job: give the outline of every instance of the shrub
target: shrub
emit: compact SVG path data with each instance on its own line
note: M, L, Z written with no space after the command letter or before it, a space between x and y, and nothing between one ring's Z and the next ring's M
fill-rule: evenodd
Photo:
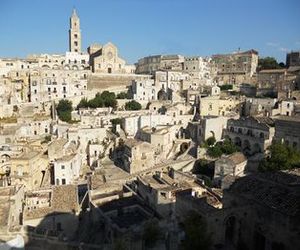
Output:
M71 113L73 109L72 106L72 102L68 100L63 99L61 100L60 100L56 108L59 119L66 122L70 122L72 118L71 117Z
M130 101L125 104L125 109L128 110L141 110L142 108L141 104L138 102L134 100Z
M295 168L300 168L300 152L293 148L282 143L276 142L275 142L269 147L270 153L270 157L265 158L261 163L260 161L259 170L262 171L268 171L285 170Z
M216 142L216 140L214 136L209 137L206 141L207 145L210 146L214 145Z
M122 93L118 93L116 98L119 99L129 99L129 96L127 92L120 92Z

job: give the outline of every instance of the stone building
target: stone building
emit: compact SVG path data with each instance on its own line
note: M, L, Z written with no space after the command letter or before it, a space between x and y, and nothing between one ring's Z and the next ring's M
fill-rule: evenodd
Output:
M272 114L272 110L274 109L277 102L277 99L275 98L246 98L244 104L243 108L243 112L244 116L255 116L259 115L266 116L271 116Z
M132 86L131 86L133 97L134 100L139 101L146 101L157 100L157 94L160 89L156 86L155 85L155 81L152 79L147 79L143 80L136 80L132 81Z
M113 152L112 153L115 164L131 174L135 174L144 170L149 169L155 165L155 154L153 146L149 142L138 141L134 139L127 139L124 141L120 141Z
M75 154L66 155L60 158L56 159L53 163L54 176L55 184L58 185L65 185L74 184L76 180L78 180L79 175L82 163L82 159L80 154L79 153L75 153Z
M1 242L8 240L9 239L12 238L12 234L20 230L22 226L22 220L23 206L24 190L24 186L20 185L21 186L16 186L0 187L0 237L1 243L0 244L0 248L4 248L7 249L7 246Z
M291 146L300 150L300 117L296 116L292 117L286 116L275 117L275 133L274 140L278 141L279 142L283 142L290 146Z
M35 68L39 66L38 61L34 58L19 59L17 58L1 58L0 61L0 76L3 77L7 77L9 72L11 71L15 71L17 72L23 70L29 70Z
M51 69L47 70L36 70L32 71L30 75L29 98L30 102L44 102L77 96L85 96L87 92L87 78L89 74L87 70L72 71L60 70L54 70Z
M129 249L142 249L144 244L143 239L143 232L147 223L153 223L158 221L152 209L141 200L139 196L120 190L122 191L102 194L103 201L98 203L98 199L91 202L91 228L95 222L103 226L99 227L97 234L98 240L101 239L100 243L105 242L110 244L110 248L114 247L117 241L122 242L122 247L125 247ZM158 238L164 238L161 234ZM164 247L162 243L159 249ZM95 232L95 230L90 232Z
M10 170L10 174L11 184L14 185L20 184L24 185L28 190L40 187L43 182L43 178L47 169L48 165L48 159L42 155L42 153L35 151L29 151L17 156L11 157L10 161L11 165Z
M187 136L193 140L193 141L199 145L203 144L208 138L213 136L216 140L216 141L220 141L224 136L224 131L227 127L227 122L231 117L222 116L216 117L218 116L214 116L210 117L208 116L202 118L198 121L193 121L189 122L188 127L187 125L186 132Z
M134 65L127 65L125 61L121 58L120 58L118 54L118 50L116 46L110 42L102 46L102 45L98 44L94 44L92 45L88 48L88 52L90 57L90 62L91 70L95 73L121 74L134 74L135 70L135 69Z
M223 244L236 250L240 246L241 249L260 250L272 249L273 250L291 250L300 245L300 241L298 236L300 215L299 204L300 199L299 194L299 169L287 171L269 172L249 175L245 177L240 178L233 183L230 188L224 191L223 195L224 217L222 220L223 226Z
M242 83L250 83L252 80L252 78L256 72L256 70L258 63L258 52L252 49L252 50L241 52L237 52L230 54L221 54L212 56L212 62L216 68L216 72L217 74L215 78L216 82L220 84L229 84L238 85Z
M237 152L230 155L222 155L220 159L218 159L215 163L214 175L213 179L216 185L220 186L224 189L223 181L225 177L229 175L235 177L241 177L245 175L245 172L247 163L247 159L244 155L243 153Z
M293 116L295 112L296 102L295 100L279 100L275 98L246 98L244 103L242 112L244 116L267 116L265 117L281 115L292 116Z
M287 53L286 60L286 65L288 68L291 67L296 66L300 66L300 51L292 51L289 53Z
M28 91L29 87L30 73L32 69L13 69L8 72L5 76L1 76L0 79L0 99L2 104L16 105L21 103L25 103L28 102Z
M272 111L272 115L279 115L294 116L296 114L297 108L297 102L294 100L282 100L281 102L280 100Z
M47 235L52 235L52 237L67 237L64 239L71 240L75 238L79 220L76 214L79 209L78 190L76 185L66 185L62 186L53 186L47 189L36 189L25 192L24 207L23 220L24 230L28 233L29 241L34 240L34 235L39 235L44 237ZM33 239L29 238L33 235Z
M140 129L137 134L136 137L142 141L145 141L151 144L155 150L155 155L159 155L163 158L166 158L169 152L173 146L174 145L174 141L179 137L179 127L176 125L171 125L167 126L157 126L153 128L146 126Z
M211 67L210 63L211 59L209 58L205 58L197 56L198 57L194 56L195 57L185 57L183 68L183 71L189 74L192 79L197 79L202 80L203 85L204 84L211 84L212 82L211 71Z
M182 188L178 184L177 186L175 181L167 175L161 172L155 175L150 175L142 176L138 177L136 182L137 190L138 194L141 195L148 205L152 207L159 215L165 218L172 218L175 214L176 192Z
M150 56L139 59L137 63L136 64L136 73L139 74L153 74L157 71L161 70L182 71L183 69L184 57L180 55L152 55L154 56Z
M277 89L277 85L281 82L285 81L286 79L287 73L287 69L267 69L265 70L260 70L257 74L257 84L258 88L270 88Z
M166 114L152 114L150 113L142 115L140 114L128 116L123 119L121 125L126 134L130 136L135 136L138 130L146 126L153 127L155 127L159 125L173 125L180 124L180 127L184 128L187 126L188 122L192 121L193 117L193 115L189 114L181 113L177 111L174 112Z
M81 70L88 69L89 67L89 56L87 53L83 53L67 51L64 55L60 54L47 54L31 55L30 54L26 60L36 61L37 64L35 68L30 67L33 69L40 69L69 70Z
M249 117L247 118L242 118L235 120L232 119L228 120L226 134L236 146L240 147L241 150L247 155L253 155L257 153L263 153L272 142L275 131L274 126L274 122L271 118L263 117Z
M200 98L199 106L200 116L226 116L232 114L240 114L241 107L241 100L235 97L226 97L222 98L219 96L208 96L206 97Z
M189 74L176 71L156 71L154 74L154 79L147 79L133 80L131 88L134 100L141 101L165 100L178 101L182 99L178 94L181 89L182 91L182 86L184 81L189 81L190 79Z

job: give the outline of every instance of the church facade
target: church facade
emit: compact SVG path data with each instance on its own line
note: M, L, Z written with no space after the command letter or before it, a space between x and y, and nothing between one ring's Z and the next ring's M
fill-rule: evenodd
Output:
M90 56L90 64L91 68L94 73L98 73L119 74L134 74L135 72L135 66L133 65L126 65L126 64L125 60L119 57L118 53L118 49L115 45L110 42L102 46L102 45L98 44L94 44L92 45L88 48L88 52Z
M135 74L135 65L127 65L125 61L118 56L118 49L115 45L109 42L104 45L96 44L92 44L88 49L89 60L90 68L94 73L121 74ZM73 57L77 55L81 55L81 40L80 19L77 13L74 9L72 15L70 18L69 41L69 52ZM82 60L82 57L77 59Z

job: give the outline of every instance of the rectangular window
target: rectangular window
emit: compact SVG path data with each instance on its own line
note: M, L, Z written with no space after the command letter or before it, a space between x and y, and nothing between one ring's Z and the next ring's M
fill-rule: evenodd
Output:
M62 170L66 168L65 167L64 165L61 165L61 168Z
M66 184L66 180L64 179L62 179L62 185L65 185Z

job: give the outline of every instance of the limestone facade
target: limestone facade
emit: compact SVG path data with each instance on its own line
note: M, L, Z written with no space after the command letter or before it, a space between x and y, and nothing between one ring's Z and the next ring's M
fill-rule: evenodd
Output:
M250 117L248 118L242 118L235 120L228 120L226 134L236 146L240 147L241 150L247 155L252 155L258 153L263 153L271 144L275 133L274 122L271 118L263 117Z
M127 65L125 61L121 58L119 57L118 52L118 48L112 43L110 42L102 46L102 45L98 44L94 44L92 45L88 48L88 52L90 57L90 62L91 70L95 73L120 74L134 74L136 68L132 65Z
M150 56L139 59L136 65L136 73L139 74L153 74L157 71L161 70L182 71L183 68L184 58L182 55L152 55L154 56Z
M200 116L224 116L229 115L234 113L239 114L241 109L240 105L242 101L238 98L232 97L222 98L219 96L209 96L200 99Z
M296 148L300 151L300 118L296 116L294 117L284 116L280 116L275 118L275 133L274 140L278 141L279 142L283 142L292 147Z
M241 177L245 175L245 173L247 162L247 158L242 154L244 153L237 152L227 156L224 155L219 159L215 162L214 177L214 182L218 184L217 185L221 186L223 179L228 175L230 175L234 177Z
M87 91L87 85L88 71L84 70L76 71L54 70L35 70L31 72L30 77L29 98L31 102L44 102L77 96L85 96Z
M211 71L211 67L210 63L211 59L210 58L196 57L185 57L183 68L183 71L188 73L191 77L193 79L197 79L202 80L203 85L204 84L211 84L212 80Z
M258 52L254 50L248 50L250 51L231 53L233 54L228 54L212 55L212 62L214 63L214 67L216 67L216 72L217 74L215 79L217 83L222 84L234 84L238 85L242 83L249 83L256 72L256 70L258 63Z

